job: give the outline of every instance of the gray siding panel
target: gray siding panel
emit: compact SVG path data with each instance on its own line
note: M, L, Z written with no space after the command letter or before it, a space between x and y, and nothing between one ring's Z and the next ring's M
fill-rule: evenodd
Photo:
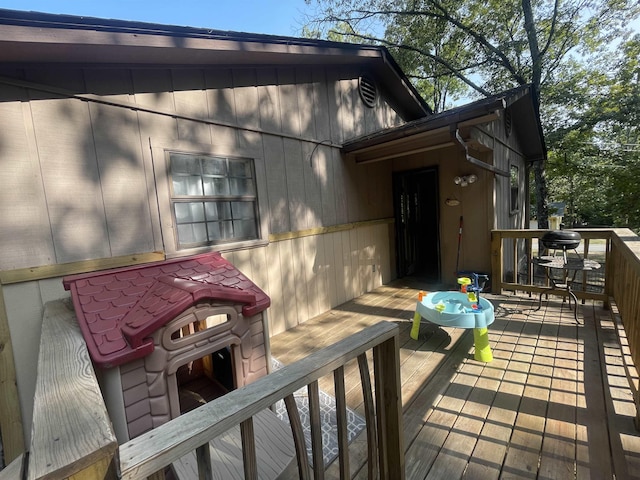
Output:
M136 112L117 112L108 106L91 104L90 108L95 146L98 165L111 253L115 256L152 251L154 247L151 217L154 213L148 200L144 165L142 159Z
M279 87L278 88L277 71L274 69L261 69L257 71L257 77L256 81L259 86L257 89L257 95L259 107L256 111L259 115L260 126L267 131L280 132L291 129L288 124L293 114L286 105L283 110L289 115L283 115L283 111L280 106ZM283 123L287 123L287 126L283 128Z
M238 69L233 71L234 97L236 112L235 124L248 127L257 128L261 128L261 113L260 109L261 105L261 99L258 91L256 73L255 69ZM250 149L255 148L261 144L261 134L254 132L240 129L238 132L238 147Z
M297 98L298 114L300 118L300 135L309 138L314 138L321 141L324 137L318 136L316 125L316 119L318 99L314 97L315 89L312 70L308 68L297 68L294 73L295 78L293 80L297 87L296 92Z
M204 73L202 70L171 70L175 109L177 113L203 119L210 118L206 93ZM195 122L183 120L178 120L178 134L180 139L205 144L211 143L212 139L210 129L208 125L201 122Z
M309 220L310 216L309 205L307 204L306 197L304 177L304 170L302 164L302 149L299 141L285 138L283 141L284 147L284 157L286 172L286 189L288 193L288 203L287 208L290 219L291 230L296 231L303 230L309 228L310 224Z
M204 71L207 103L208 106L209 118L216 119L222 123L227 124L235 124L236 120L235 104L235 100L233 88L233 77L231 69L222 69L218 70L208 70ZM236 146L238 141L237 130L223 125L210 125L212 143Z
M151 251L155 249L152 223L154 214L152 206L148 200L146 172L143 160L137 114L130 110L117 109L111 106L89 103L93 136L101 183L111 254L116 256ZM123 101L131 101L133 89L130 71L122 69L89 69L84 72L86 90Z
M55 264L95 258L105 258L111 255L108 237L108 231L102 194L102 188L92 131L88 104L51 99L31 103L35 133L40 157L40 168L42 172L48 211L56 255Z
M316 139L320 141L329 141L332 139L331 135L332 129L329 102L329 89L326 76L326 71L319 68L314 68L311 73L312 91L310 98L310 111L313 115L316 135Z
M325 172L323 168L318 168L318 163L315 162L311 155L316 156L317 150L315 145L308 143L301 144L302 152L301 164L304 181L304 188L306 197L307 219L307 228L312 228L324 226L323 217L323 206L322 183Z
M382 104L376 111L367 108L360 102L354 72L313 67L271 68L149 69L93 68L60 70L36 66L8 74L78 94L89 93L103 96L108 100L137 104L158 113L83 101L41 91L2 87L2 94L9 97L3 104L3 174L6 179L0 221L3 227L0 239L5 255L0 266L6 269L123 255L167 248L173 240L160 237L160 223L171 217L157 210L169 207L167 199L156 199L157 169L167 169L163 155L151 156L150 143L208 145L255 157L263 225L263 236L390 216L390 180L387 166L363 167L345 163L337 148L317 142L336 142L383 126L383 119L397 119L395 112ZM276 136L232 127L235 125L268 131ZM301 138L278 138L278 131ZM173 112L190 118L175 118Z
M335 149L331 149L331 156L330 160L333 167L333 181L335 205L336 217L336 224L341 224L351 222L348 210L347 191L353 186L348 181L348 175L346 171L346 161L343 160L339 152Z
M55 255L44 190L39 164L38 154L31 114L31 106L28 102L10 101L11 98L26 99L26 92L11 87L2 92L8 101L0 103L0 153L2 157L0 172L0 242L2 254L0 258L0 268L11 269L25 266L49 264L55 262Z
M290 231L291 227L289 213L289 206L287 190L283 183L283 178L286 178L285 158L283 140L284 139L272 136L264 136L265 169L267 184L267 188L270 222L270 232L275 234Z
M136 104L153 109L157 109L169 112L175 111L174 98L172 92L172 84L171 71L164 69L156 70L133 70L132 74L134 93L134 100ZM143 146L148 143L148 138L178 139L178 133L177 120L169 116L143 112L138 112L138 120L140 124L141 142Z
M341 165L335 165L333 149L325 145L314 146L315 150L309 160L319 179L322 210L322 221L324 226L339 223L336 206L336 180L334 173ZM331 124L329 102L329 94L325 70L314 68L312 72L312 110L316 132L316 139L322 142L330 142L332 138L331 133Z
M281 68L277 70L277 90L279 102L279 115L281 119L282 129L283 133L299 136L303 130L306 130L306 125L302 125L301 117L303 108L301 108L306 102L299 104L298 91L299 86L296 83L295 69L291 68ZM309 138L313 138L312 134Z

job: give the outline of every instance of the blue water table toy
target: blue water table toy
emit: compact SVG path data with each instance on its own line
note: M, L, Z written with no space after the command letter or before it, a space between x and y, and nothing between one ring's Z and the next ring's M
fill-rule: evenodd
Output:
M460 291L442 291L429 293L419 292L411 333L411 338L418 340L421 318L442 326L474 329L475 359L484 362L490 362L493 358L489 343L487 327L495 320L493 305L480 295L488 278L487 275L472 273L470 275L458 278L458 283L461 287Z

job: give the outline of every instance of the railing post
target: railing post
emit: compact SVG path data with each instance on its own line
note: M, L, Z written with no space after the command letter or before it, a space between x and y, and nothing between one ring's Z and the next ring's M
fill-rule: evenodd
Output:
M241 423L240 426L243 455L243 460L245 479L250 480L256 480L258 477L257 461L254 426L252 417L251 417Z
M213 478L212 473L212 466L210 450L210 446L208 442L196 449L196 458L198 467L198 471L199 479L210 480Z
M366 355L364 353L358 356L358 360L363 396L366 422L367 440L368 450L367 454L368 478L377 478L379 469L376 459L378 448L375 415L375 408L373 398L373 391L371 385L370 372Z
M399 340L397 334L373 348L374 361L376 408L378 427L378 439L380 471L380 479L403 480L405 476L404 453L404 444L402 422L402 409L399 354Z
M500 232L492 231L491 234L491 293L496 294L500 294L502 290L503 272L503 255L502 236Z
M296 453L299 476L300 480L309 480L310 476L309 473L310 469L303 429L297 405L293 394L290 394L283 399L285 404L292 432Z
M44 308L34 402L33 424L28 466L28 478L80 478L90 480L115 479L115 473L112 462L118 449L118 445L91 362L88 351L71 307L65 301L54 301L46 304Z
M603 307L608 310L610 307L610 298L615 298L614 291L614 284L616 277L617 264L616 264L618 256L614 250L614 248L619 248L615 246L614 239L617 236L614 231L610 238L607 239L605 250L605 262L606 266L605 277L605 293L607 300L603 302Z
M348 423L347 415L346 396L344 373L344 367L342 366L334 371L334 386L336 402L336 413L337 431L339 450L339 460L340 478L349 478L349 454L348 450L349 446L347 425Z
M319 391L318 381L317 380L310 383L307 387L308 395L309 417L309 422L311 430L311 440L314 480L324 480L324 463L322 437L322 426L320 414Z

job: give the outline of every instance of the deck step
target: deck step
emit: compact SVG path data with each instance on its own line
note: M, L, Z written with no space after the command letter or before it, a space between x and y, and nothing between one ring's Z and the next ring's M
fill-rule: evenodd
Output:
M291 464L295 464L295 450L290 427L278 418L274 412L268 409L260 412L253 417L257 460L258 478L266 480L277 479ZM242 445L239 425L210 442L210 449L213 474L213 479L225 480L230 479L244 479ZM195 451L173 463L173 471L177 480L198 480L198 468Z

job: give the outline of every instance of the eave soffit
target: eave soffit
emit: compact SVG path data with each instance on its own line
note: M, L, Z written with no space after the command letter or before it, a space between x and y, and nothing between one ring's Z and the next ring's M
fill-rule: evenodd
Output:
M547 154L539 119L534 109L529 86L514 89L495 96L484 99L395 127L383 130L347 141L343 146L343 154L357 163L366 163L400 157L422 152L459 145L456 139L456 132L466 133L470 127L488 123L503 117L508 108L512 117L514 130L522 146L525 155L530 161L542 158Z

